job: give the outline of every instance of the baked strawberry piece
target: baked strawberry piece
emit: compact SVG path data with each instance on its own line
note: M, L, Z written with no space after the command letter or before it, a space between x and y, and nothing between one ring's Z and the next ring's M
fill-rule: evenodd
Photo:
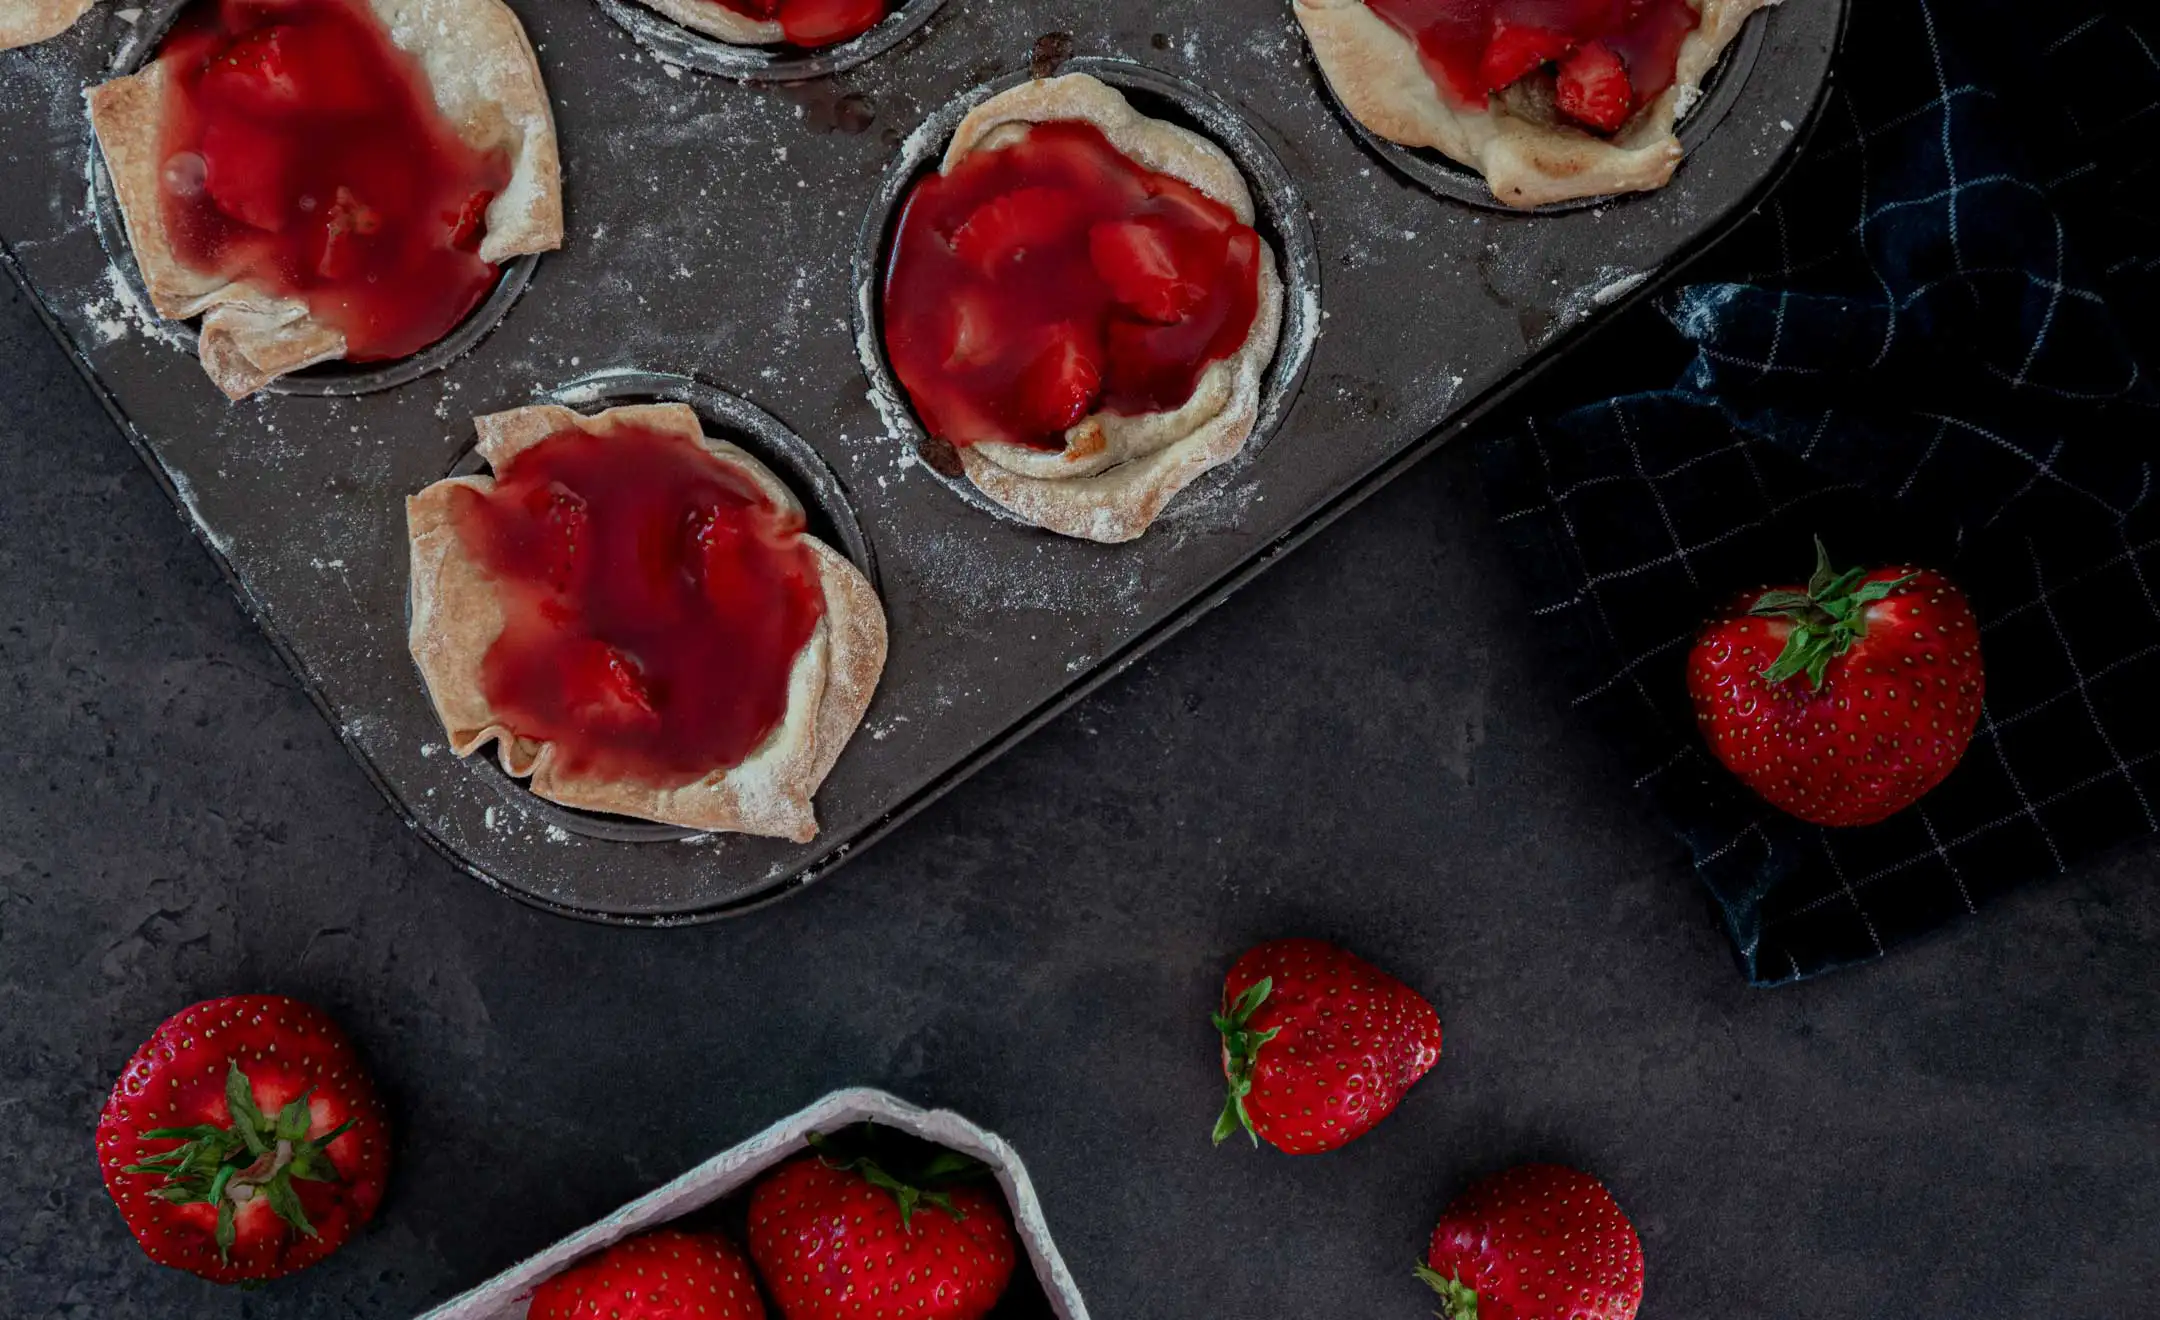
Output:
M1544 79L1556 89L1555 108L1569 124L1605 135L1617 131L1638 106L1656 98L1675 81L1682 41L1700 25L1701 13L1692 0L1363 0L1378 15L1415 41L1421 61L1443 96L1460 107L1479 108L1525 79Z
M1075 75L1018 86L977 108L961 126L940 170L912 187L893 235L881 298L883 339L891 365L931 438L957 448L968 476L997 502L1050 529L1107 541L1136 536L1178 487L1235 451L1249 433L1260 371L1271 356L1280 319L1280 284L1241 176L1219 149L1183 128L1139 115L1118 93L1091 77Z
M861 719L882 668L886 640L882 608L865 576L806 530L805 509L768 469L739 447L705 436L694 411L678 404L612 408L593 417L546 405L479 418L480 452L494 473L436 482L407 503L413 567L411 647L458 756L494 741L503 767L553 802L710 830L735 830L807 841L816 831L810 800Z
M438 23L401 26L416 47L442 41L442 101L419 56L394 42L389 26L365 0L204 0L185 9L146 71L93 89L92 114L153 300L161 314L177 318L205 313L202 350L206 368L229 394L241 395L284 372L333 356L361 363L407 357L450 334L493 289L504 257L556 246L562 237L551 121L522 29L494 0L462 0ZM504 61L504 73L483 83L465 67L482 54Z
M98 1121L95 1145L104 1183L131 1231L151 1259L223 1283L270 1280L306 1268L337 1250L372 1218L383 1195L389 1168L388 1128L371 1080L344 1033L319 1008L280 996L240 995L198 1003L163 1022L125 1066Z

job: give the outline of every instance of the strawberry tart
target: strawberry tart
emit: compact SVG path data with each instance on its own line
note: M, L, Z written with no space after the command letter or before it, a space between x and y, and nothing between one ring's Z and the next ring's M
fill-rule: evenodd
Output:
M893 237L881 298L883 341L896 376L933 441L952 446L967 479L998 505L1047 530L1104 543L1135 539L1186 484L1237 454L1251 435L1283 316L1283 289L1272 250L1255 228L1254 202L1236 165L1218 146L1182 127L1145 116L1113 88L1083 73L1021 84L982 103L961 122L937 172L913 185Z
M1294 9L1331 88L1348 112L1371 132L1404 145L1433 149L1481 173L1499 202L1520 207L1662 187L1683 156L1674 126L1699 95L1702 81L1753 12L1774 0L1295 0Z
M495 288L503 260L561 246L563 224L557 147L549 104L534 53L516 16L501 0L199 0L185 10L146 68L90 90L90 114L152 304L168 319L201 317L200 354L206 372L229 397L242 398L280 376L327 360L380 361L407 357L450 334Z
M407 501L412 603L409 643L454 752L464 757L493 741L501 766L543 798L568 806L690 827L810 841L818 829L811 800L862 719L883 668L888 637L881 605L869 580L843 556L806 532L802 506L772 472L740 447L705 436L696 413L681 403L615 407L588 417L558 406L531 406L477 418L478 451L493 473L440 480Z

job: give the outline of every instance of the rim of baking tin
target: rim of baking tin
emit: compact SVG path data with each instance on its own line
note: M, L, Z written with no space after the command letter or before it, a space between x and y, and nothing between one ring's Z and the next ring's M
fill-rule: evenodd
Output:
M923 28L946 0L903 0L876 25L854 38L828 46L808 48L785 45L759 46L730 43L697 31L633 0L596 0L601 10L641 45L666 62L746 83L784 83L818 78L844 71L889 51Z
M524 254L499 265L500 275L489 295L446 335L413 355L378 363L324 362L278 377L264 384L256 393L308 397L350 397L387 390L442 370L474 347L498 325L529 283L541 254ZM139 267L104 157L92 132L88 154L88 174L93 224L101 245L134 301L150 315L156 315ZM149 62L177 17L194 0L151 0L122 39L108 69L108 79L132 75ZM200 353L197 320L160 320L160 339L190 354Z
M1430 148L1408 146L1384 138L1359 121L1339 97L1330 78L1315 56L1311 61L1331 108L1366 148L1396 172L1436 195L1482 209L1514 216L1554 215L1605 207L1646 195L1642 192L1614 193L1565 200L1528 208L1510 206L1496 199L1482 174ZM1740 33L1719 56L1700 85L1700 95L1675 126L1685 162L1723 122L1736 103L1765 42L1768 11L1775 6L1767 5L1745 19Z
M629 369L594 372L538 394L533 401L586 411L595 406L674 402L691 406L710 435L736 444L769 467L804 505L808 533L841 551L878 590L880 583L875 554L842 481L812 445L777 418L746 399L684 375ZM487 746L462 758L469 769L502 799L546 825L596 840L629 843L675 842L711 833L671 824L565 806L543 798L501 766L498 748ZM462 449L444 477L474 476L488 469L474 442ZM409 583L405 609L409 628L411 608ZM414 672L425 691L425 680L414 663Z
M1290 411L1308 370L1319 332L1321 265L1305 201L1279 157L1245 113L1190 81L1135 61L1108 57L1076 57L1061 62L1056 73L1085 73L1129 95L1138 94L1140 110L1196 131L1229 154L1254 194L1257 227L1274 249L1284 292L1283 320L1274 357L1268 367L1253 428L1238 454L1195 480L1170 502L1163 517L1209 498L1266 446ZM901 206L914 182L934 169L963 118L983 101L1037 76L1025 67L966 91L931 114L909 135L883 177L859 231L853 262L855 335L858 356L887 429L920 456L931 441L892 368L885 351L879 293L884 266ZM987 497L962 474L948 474L925 460L920 464L948 489L978 510L1021 526L1036 526Z

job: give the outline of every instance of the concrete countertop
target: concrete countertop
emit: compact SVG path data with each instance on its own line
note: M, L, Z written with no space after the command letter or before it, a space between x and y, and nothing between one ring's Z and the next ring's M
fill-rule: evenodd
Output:
M1640 1227L1649 1263L1644 1317L2129 1316L2160 1311L2160 892L2150 845L2035 886L1889 961L1776 992L1744 988L1676 845L1648 821L1543 664L1461 451L1429 461L1197 626L823 884L759 916L703 929L626 933L525 910L453 869L396 820L301 693L11 285L0 282L0 1109L11 1169L0 1190L0 1313L12 1317L411 1317L831 1089L861 1082L965 1112L1018 1146L1044 1196L1052 1228L1097 1316L1257 1320L1428 1316L1431 1298L1409 1275L1439 1207L1473 1177L1525 1158L1562 1158L1599 1173ZM101 1190L89 1132L117 1069L155 1022L192 1000L235 991L284 991L327 1005L371 1059L401 1135L390 1195L374 1228L321 1268L253 1293L223 1292L142 1258ZM1221 1086L1207 1015L1226 965L1250 942L1295 932L1333 938L1399 974L1436 1001L1447 1030L1444 1059L1388 1123L1343 1153L1303 1160L1206 1142Z

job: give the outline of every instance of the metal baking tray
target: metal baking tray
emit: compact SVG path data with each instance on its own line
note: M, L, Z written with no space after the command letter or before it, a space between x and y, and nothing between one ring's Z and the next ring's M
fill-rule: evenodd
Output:
M744 59L614 0L512 0L536 44L554 102L565 172L567 247L516 265L453 345L386 369L316 368L235 406L199 371L188 332L150 314L95 167L82 90L141 59L178 6L99 7L65 38L0 57L0 249L87 378L357 759L404 817L471 874L523 900L564 914L639 925L699 921L750 910L814 881L1178 629L1526 381L1598 320L1643 294L1759 202L1822 103L1845 14L1844 0L1790 0L1756 17L1686 132L1690 157L1665 191L1528 216L1466 202L1440 165L1373 144L1341 116L1283 0L1117 0L1087 7L911 0L842 56ZM472 446L472 416L548 399L588 405L676 397L786 472L829 535L873 574L889 616L891 655L875 704L816 801L823 830L812 844L698 834L551 807L480 757L451 757L406 650L404 497L453 470ZM1003 518L943 474L892 387L875 337L873 285L895 195L935 160L957 115L996 86L1054 67L1088 70L1223 144L1245 169L1290 286L1289 316L1258 431L1242 457L1185 491L1144 538L1118 547L1066 540Z

